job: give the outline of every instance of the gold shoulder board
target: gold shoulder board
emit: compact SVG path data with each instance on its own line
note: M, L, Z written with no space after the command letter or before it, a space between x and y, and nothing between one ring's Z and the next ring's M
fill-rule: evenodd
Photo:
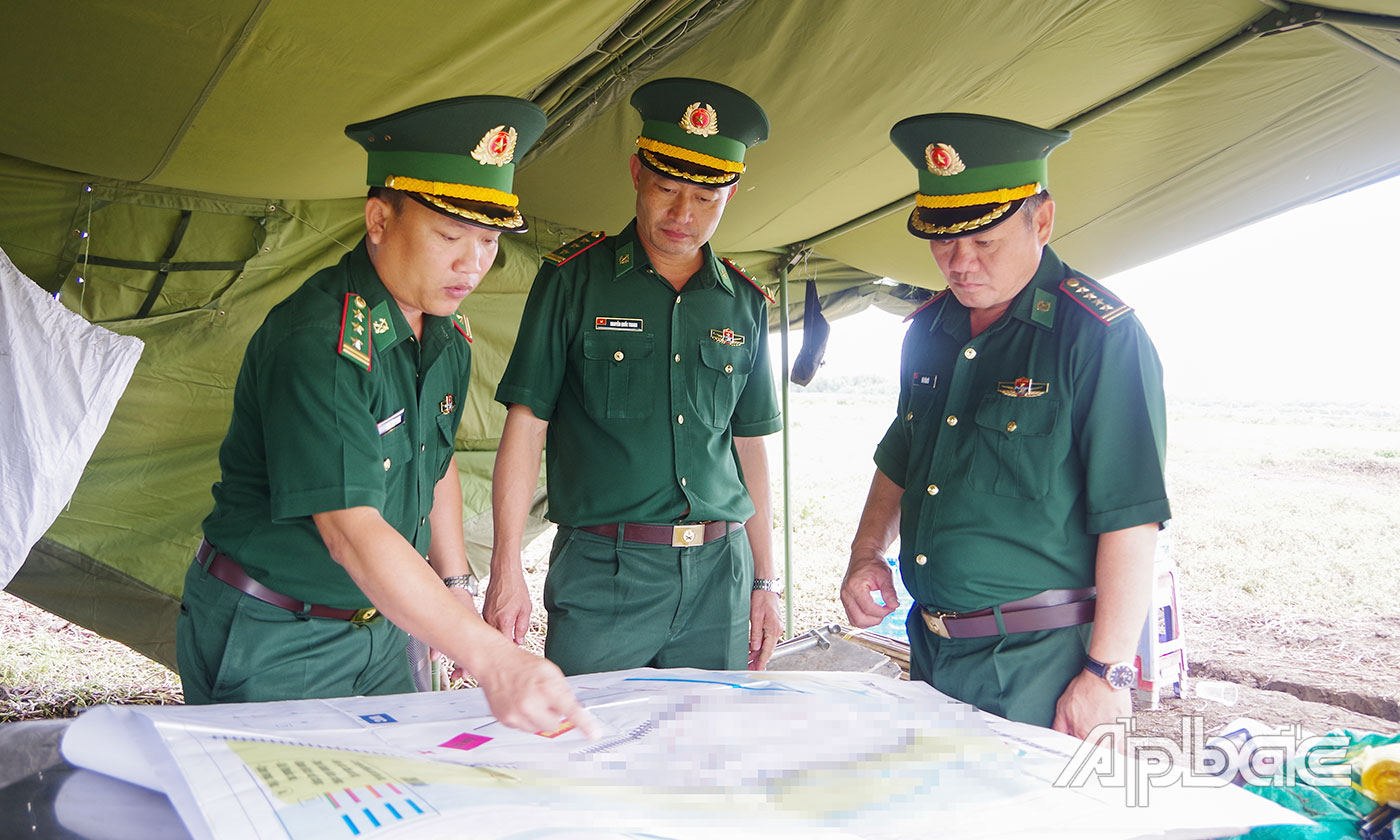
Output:
M605 234L601 231L593 231L578 237L542 257L543 260L557 266L561 265L606 238Z
M731 270L749 283L762 294L765 299L771 304L776 304L777 302L757 281L746 273L747 272L729 259L724 257L720 257L721 261Z
M1069 276L1060 284L1060 290L1104 324L1111 324L1117 319L1131 312L1132 308L1115 295L1085 278L1077 276Z
M371 332L368 328L369 308L365 300L358 294L351 292L345 296L340 334L339 354L349 359L364 370L370 371L372 362L371 357L372 345Z
M453 324L469 344L473 342L469 323L465 316L458 312L454 312L452 316Z

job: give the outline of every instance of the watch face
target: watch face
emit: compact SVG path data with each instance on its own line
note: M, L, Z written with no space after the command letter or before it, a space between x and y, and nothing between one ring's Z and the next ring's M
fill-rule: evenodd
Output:
M1104 676L1112 688L1119 690L1130 688L1136 683L1137 674L1136 670L1132 665L1120 663L1110 666Z

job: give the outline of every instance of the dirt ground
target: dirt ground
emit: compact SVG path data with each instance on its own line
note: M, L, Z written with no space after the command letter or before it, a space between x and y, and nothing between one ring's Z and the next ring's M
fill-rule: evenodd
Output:
M1138 709L1138 733L1176 738L1183 714L1203 716L1206 733L1214 733L1239 717L1250 718L1272 726L1299 725L1305 732L1321 734L1344 729L1400 735L1400 617L1386 616L1372 620L1220 615L1202 609L1185 611L1190 680L1186 697L1163 696L1158 710ZM1233 706L1196 696L1201 680L1235 685L1238 698Z

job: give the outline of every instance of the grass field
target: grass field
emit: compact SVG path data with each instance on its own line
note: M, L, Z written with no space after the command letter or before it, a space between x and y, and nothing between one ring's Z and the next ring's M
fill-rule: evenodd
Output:
M1400 607L1400 463L1400 409L1353 406L1178 403L1170 406L1169 485L1174 515L1171 553L1181 571L1183 606L1190 615L1230 615L1261 622L1284 616L1323 619L1356 627L1372 616L1394 616ZM799 631L845 619L836 594L873 468L870 456L894 411L887 384L872 379L821 381L821 390L794 390L790 411L791 447L794 628ZM6 596L0 596L0 720L72 714L86 705L103 702L167 702L178 697L178 678L144 658ZM775 486L781 480L780 438L769 439ZM543 564L539 564L532 586L538 599ZM538 542L530 553L537 558L546 547Z

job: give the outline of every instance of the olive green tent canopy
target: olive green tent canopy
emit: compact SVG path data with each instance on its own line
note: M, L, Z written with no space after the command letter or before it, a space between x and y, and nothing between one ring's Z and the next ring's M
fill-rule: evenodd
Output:
M1075 131L1051 159L1051 183L1058 205L1055 246L1070 263L1102 277L1269 216L1400 172L1400 19L1394 0L1346 0L1322 7L1261 0L542 0L529 3L330 2L326 0L12 0L0 7L0 246L25 273L90 321L145 340L146 352L68 509L31 553L10 591L169 663L181 575L198 540L243 347L270 307L359 239L364 152L341 134L344 125L433 99L481 92L529 97L551 114L551 128L520 168L516 183L532 232L505 239L495 270L463 306L477 333L471 400L458 440L468 518L488 509L490 465L505 413L492 400L540 254L585 229L617 230L631 217L632 197L625 166L639 124L626 96L647 78L698 75L742 89L763 104L772 122L771 141L757 148L714 243L778 291L794 261L804 259L831 311L875 304L895 312L941 282L923 244L903 231L916 175L887 139L888 126L910 114L941 110L977 111Z

